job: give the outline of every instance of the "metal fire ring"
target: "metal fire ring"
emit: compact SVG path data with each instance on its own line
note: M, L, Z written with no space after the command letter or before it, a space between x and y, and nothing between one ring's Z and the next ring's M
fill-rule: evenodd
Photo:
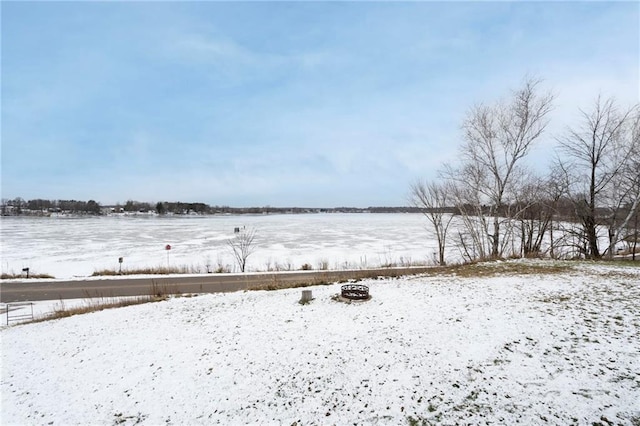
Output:
M355 300L363 300L369 298L369 290L368 286L355 284L346 284L341 287L341 296L348 299Z

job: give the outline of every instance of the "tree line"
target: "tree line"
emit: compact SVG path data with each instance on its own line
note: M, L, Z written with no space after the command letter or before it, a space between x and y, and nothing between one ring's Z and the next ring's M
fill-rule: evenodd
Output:
M462 140L457 163L442 164L436 179L415 182L411 188L411 201L414 206L425 208L425 214L436 235L440 262L444 265L446 244L454 245L467 261L526 256L575 257L593 259L614 256L618 245L625 242L634 259L639 239L638 233L640 198L640 108L638 104L623 108L612 98L597 97L589 108L580 111L580 121L552 138L556 141L555 153L545 173L535 172L525 164L525 159L547 129L554 100L553 94L541 90L541 80L527 77L520 88L511 92L506 100L472 106L462 121ZM444 207L453 207L456 215L445 214ZM459 222L455 229L450 226L455 217Z
M47 213L62 212L66 212L76 214L81 214L98 215L102 213L102 208L100 204L94 200L83 201L73 200L52 200L38 199L26 200L19 197L12 199L2 199L0 205L2 215L39 215Z
M0 205L2 215L45 215L53 213L62 213L92 215L98 215L112 213L155 213L160 215L215 214L293 214L316 213L416 213L425 212L424 208L412 206L386 207L369 207L365 208L347 207L322 208L282 207L265 206L261 207L249 207L211 206L205 203L197 202L169 202L165 201L153 203L128 200L124 204L104 205L93 200L86 201L68 200L49 200L41 199L25 200L19 197L12 199L2 199Z

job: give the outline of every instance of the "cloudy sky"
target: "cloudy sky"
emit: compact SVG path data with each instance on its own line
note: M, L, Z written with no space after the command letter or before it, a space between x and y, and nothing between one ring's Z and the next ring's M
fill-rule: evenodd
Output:
M2 198L94 199L107 204L133 199L143 201L194 201L233 206L305 206L309 207L407 205L409 185L419 178L433 178L443 162L455 160L461 136L460 122L473 103L494 101L508 95L529 74L544 79L543 88L557 94L550 128L529 160L542 169L553 153L554 136L577 117L578 108L588 108L597 95L615 96L624 105L639 101L640 4L633 2L388 2L220 2L2 2L2 130Z

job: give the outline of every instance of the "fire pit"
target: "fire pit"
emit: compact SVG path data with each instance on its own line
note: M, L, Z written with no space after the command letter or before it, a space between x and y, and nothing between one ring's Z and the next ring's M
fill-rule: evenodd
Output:
M341 287L341 297L352 300L365 300L370 298L368 286L356 284L346 284Z

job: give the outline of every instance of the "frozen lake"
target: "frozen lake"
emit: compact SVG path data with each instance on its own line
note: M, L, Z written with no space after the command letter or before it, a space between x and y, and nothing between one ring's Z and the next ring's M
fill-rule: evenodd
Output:
M234 236L234 227L243 227L256 229L255 252L248 259L247 271L276 269L298 269L307 262L316 270L323 262L333 269L385 266L389 264L432 263L437 249L436 242L424 216L420 214L299 214L295 215L189 216L159 217L155 216L57 217L45 218L19 217L4 217L0 218L2 245L2 273L19 273L28 266L32 273L45 273L60 278L83 277L91 275L96 270L109 269L118 270L118 258L124 257L123 269L169 266L188 267L201 273L221 267L237 270L227 241ZM165 248L168 243L172 248L168 254Z

